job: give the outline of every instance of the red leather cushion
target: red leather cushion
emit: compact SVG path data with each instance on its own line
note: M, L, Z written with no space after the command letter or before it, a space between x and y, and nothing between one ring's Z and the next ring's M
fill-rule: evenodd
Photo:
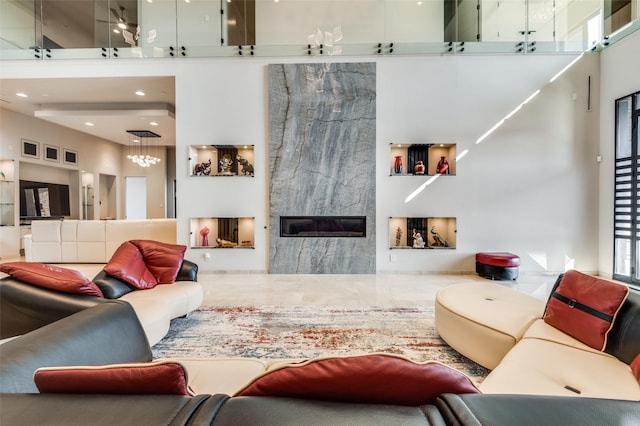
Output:
M548 301L544 316L544 321L549 324L595 349L603 351L606 346L607 335L611 328L617 314L627 297L629 290L626 286L571 270L565 273L560 283ZM586 306L610 318L604 319L582 310L581 305Z
M434 403L437 396L443 393L480 393L469 378L460 372L438 362L417 363L402 357L384 354L373 354L360 356L323 358L290 365L265 373L236 394L236 396L276 396L362 403L376 403L415 406Z
M59 367L39 368L34 375L35 383L41 393L90 394L145 394L160 395L170 394L190 396L194 394L188 386L188 380L186 370L179 362L156 362L154 363L126 364L99 366Z
M8 262L0 264L0 271L10 275L15 278L30 284L67 293L83 294L100 297L104 297L102 291L92 282L80 272L70 269L41 263L21 262Z
M516 267L520 265L520 257L512 253L504 252L492 252L486 253L476 253L476 262L478 262L485 265L501 267Z
M630 366L631 366L631 369L635 376L638 382L640 383L640 354L638 354L632 362Z
M139 289L147 289L155 287L158 284L156 279L147 267L141 253L136 246L129 242L123 242L113 255L104 269L107 274L126 282Z
M182 245L169 244L150 240L131 240L130 242L136 246L140 251L147 267L156 279L158 284L166 284L175 282L175 280L183 262L186 246Z

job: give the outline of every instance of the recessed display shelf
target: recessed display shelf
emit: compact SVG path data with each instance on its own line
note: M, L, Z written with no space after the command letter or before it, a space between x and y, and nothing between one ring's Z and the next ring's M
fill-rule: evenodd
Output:
M389 220L389 240L391 249L455 249L457 232L456 218L452 217L391 217Z
M390 146L390 176L397 176L454 175L456 172L456 144L446 143L413 144L409 143L392 143Z
M207 249L211 248L222 249L254 248L254 223L255 221L253 217L240 217L210 218L200 217L190 219L190 248Z
M241 176L250 177L254 176L254 145L191 145L189 148L189 169L190 176Z

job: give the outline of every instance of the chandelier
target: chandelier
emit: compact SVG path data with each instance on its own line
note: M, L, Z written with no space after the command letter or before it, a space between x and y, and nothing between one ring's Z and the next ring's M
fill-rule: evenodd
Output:
M127 156L132 162L142 167L149 167L160 162L158 140L161 136L148 130L126 130L130 134L129 139L129 153Z

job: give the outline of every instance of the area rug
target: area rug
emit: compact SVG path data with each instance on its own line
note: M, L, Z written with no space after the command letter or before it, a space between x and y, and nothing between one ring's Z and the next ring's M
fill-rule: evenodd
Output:
M177 357L201 358L214 357L243 357L269 359L311 358L318 357L352 355L376 352L399 354L416 361L436 360L464 372L478 385L489 371L454 351L439 337L434 327L434 307L388 308L372 307L255 306L239 307L202 307L183 318L173 319L168 335L152 348L154 358Z

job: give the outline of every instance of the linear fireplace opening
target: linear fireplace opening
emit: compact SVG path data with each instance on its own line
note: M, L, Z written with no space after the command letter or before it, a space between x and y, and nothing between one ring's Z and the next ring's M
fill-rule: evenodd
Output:
M349 237L362 238L366 237L366 216L280 216L280 237Z

